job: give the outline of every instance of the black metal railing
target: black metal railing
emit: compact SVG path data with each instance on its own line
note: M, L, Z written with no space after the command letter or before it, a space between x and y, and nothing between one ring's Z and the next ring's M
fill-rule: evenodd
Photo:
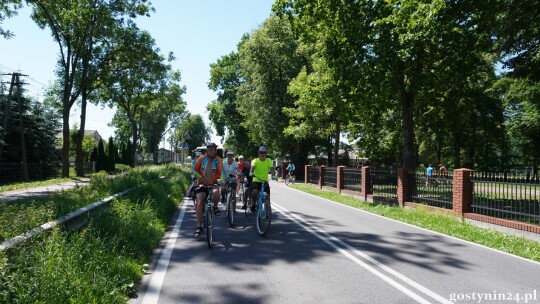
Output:
M473 187L473 198L472 211L475 213L512 220L522 221L527 223L540 224L540 179L536 176L532 176L527 174L507 173L482 173L474 172L472 177Z
M411 189L411 197L414 202L436 207L448 209L453 209L453 177L451 172L446 172L443 174L433 174L429 179L423 171L418 171L409 175L409 189Z
M343 188L347 190L356 191L361 192L361 184L362 174L361 169L348 168L344 168L343 171Z
M393 167L371 167L371 177L372 193L374 197L378 196L390 198L397 198L397 169Z
M309 177L309 183L312 184L318 184L319 182L320 168L318 167L309 167L307 173Z
M335 167L327 167L325 168L324 177L324 186L337 187L337 168Z

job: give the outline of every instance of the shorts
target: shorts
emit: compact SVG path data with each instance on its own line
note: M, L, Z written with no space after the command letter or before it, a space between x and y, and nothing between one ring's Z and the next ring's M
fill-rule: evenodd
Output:
M259 191L261 190L262 184L261 182L252 182L251 189L251 190L256 189ZM267 182L264 191L265 192L269 195L270 195L270 187L268 183Z

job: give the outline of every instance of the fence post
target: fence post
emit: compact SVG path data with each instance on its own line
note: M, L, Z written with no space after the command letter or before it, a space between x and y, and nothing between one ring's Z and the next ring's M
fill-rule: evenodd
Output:
M404 207L405 203L411 200L411 192L409 179L410 179L409 171L405 168L397 168L397 192L398 202L399 206Z
M363 166L361 169L361 197L363 197L365 201L367 198L368 194L372 194L371 175L371 168L368 166Z
M344 174L344 170L345 166L338 166L336 171L337 173L336 181L338 193L341 193L342 188L343 190Z
M472 174L474 170L464 168L460 169L453 170L453 210L455 215L461 216L465 213L471 212L471 207L473 200L473 184L471 180Z
M326 166L325 165L321 165L319 168L319 187L321 190L324 184L324 175L326 170Z
M305 184L309 184L310 182L310 178L308 172L309 174L309 168L312 166L310 165L305 165L305 176L304 181L305 179Z

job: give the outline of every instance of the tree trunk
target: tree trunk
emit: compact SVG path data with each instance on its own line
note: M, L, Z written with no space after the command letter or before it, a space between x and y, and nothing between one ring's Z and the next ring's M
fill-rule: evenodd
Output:
M80 119L81 117L80 128L76 137L76 162L75 166L76 170L76 174L79 178L84 176L84 158L83 143L85 128L86 109L87 105L87 94L84 89L81 96L81 112Z
M333 166L336 167L337 167L338 163L339 148L340 142L340 134L341 132L340 127L340 123L338 122L336 122L335 138L334 151L334 162Z
M399 97L402 115L402 129L403 151L402 153L403 167L411 172L415 170L416 166L415 157L414 122L413 117L414 95L413 93L407 92L406 88L404 70L402 67L399 72L400 74L398 79Z
M62 113L63 117L63 135L62 158L62 177L66 178L69 177L69 149L70 143L69 117L70 109L68 105L64 104Z

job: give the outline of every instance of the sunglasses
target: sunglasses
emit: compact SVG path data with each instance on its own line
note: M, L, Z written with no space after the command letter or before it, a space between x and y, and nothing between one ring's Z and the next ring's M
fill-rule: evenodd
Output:
M259 154L264 155L268 154L266 153L268 152L259 152Z

